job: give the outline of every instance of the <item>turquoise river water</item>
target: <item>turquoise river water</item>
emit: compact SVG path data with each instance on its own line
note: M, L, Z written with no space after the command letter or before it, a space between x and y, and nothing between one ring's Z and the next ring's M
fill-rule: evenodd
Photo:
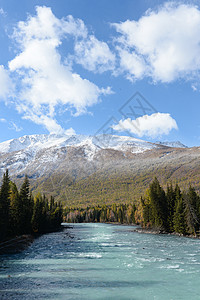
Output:
M71 228L58 232L44 235L36 239L31 246L20 254L0 256L0 300L18 299L46 299L93 299L135 299L139 300L148 299L171 300L169 299L192 300L200 299L200 240L166 235L139 234L133 231L134 226L126 226L103 224L88 224L71 224Z

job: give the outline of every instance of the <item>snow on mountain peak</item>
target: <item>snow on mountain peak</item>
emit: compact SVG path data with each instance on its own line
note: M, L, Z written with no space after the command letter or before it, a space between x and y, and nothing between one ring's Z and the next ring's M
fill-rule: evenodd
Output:
M79 161L84 160L92 161L101 157L101 153L103 153L104 158L110 157L110 150L115 150L121 152L124 156L132 154L136 154L143 153L149 150L164 148L164 143L155 144L128 136L122 136L103 134L96 136L76 135L66 134L62 135L52 134L43 134L39 135L26 135L17 139L10 140L0 143L0 173L4 172L7 167L11 174L26 172L31 172L37 175L33 176L40 176L45 173L49 169L53 170L58 166L64 164L72 158ZM177 148L177 143L173 146Z
M0 143L0 153L9 153L27 149L27 150L36 151L53 147L58 148L70 146L83 147L87 153L89 158L93 157L93 154L100 149L112 149L116 150L125 151L129 149L133 153L138 153L158 147L158 145L162 145L172 147L187 147L179 142L162 142L152 143L128 136L123 136L103 134L96 136L75 135L67 134L60 135L56 134L38 134L34 135L26 135L19 138L10 140Z
M7 153L23 150L27 148L34 148L38 149L47 148L61 144L71 137L71 135L60 136L58 135L52 134L48 135L46 134L42 134L40 135L26 135L17 139L14 139L10 140L0 143L0 152Z

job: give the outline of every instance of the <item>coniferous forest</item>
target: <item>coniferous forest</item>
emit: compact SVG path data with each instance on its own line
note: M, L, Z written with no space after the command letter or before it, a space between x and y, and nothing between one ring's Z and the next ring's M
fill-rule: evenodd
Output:
M53 231L59 228L62 221L75 223L90 222L104 222L126 224L139 224L146 229L154 229L161 232L198 236L200 229L200 197L192 186L189 186L188 190L182 192L178 184L174 186L171 184L164 190L156 177L146 191L145 195L138 201L126 204L115 204L99 206L99 205L83 208L65 207L64 211L60 202L55 202L53 197L49 199L39 193L33 197L30 191L30 186L28 177L26 176L19 190L14 182L10 181L8 171L5 172L0 190L0 241L18 235L36 233L44 233Z
M143 228L150 229L154 228L157 232L176 233L184 235L191 235L195 236L199 235L200 225L200 197L192 186L189 186L188 190L183 192L180 189L178 183L174 186L171 184L167 186L166 192L160 184L157 178L155 178L140 201L132 204L117 204L98 206L83 208L73 208L67 207L64 211L64 220L67 222L117 222L123 224L140 224Z
M60 203L55 202L53 197L51 197L50 202L44 195L38 194L34 197L31 195L29 184L29 180L26 175L24 181L19 191L15 183L10 180L9 175L7 170L3 177L2 184L0 190L0 242L8 238L24 234L31 234L36 233L40 234L56 230L60 227L62 220L62 207Z
M140 204L138 208L138 222L142 224L145 227L150 228L154 227L164 231L165 232L173 233L173 232L185 235L192 235L196 236L199 234L200 226L200 198L193 187L190 185L187 191L182 192L177 183L174 188L172 184L168 185L166 192L161 186L156 177L149 187L144 198L141 198Z

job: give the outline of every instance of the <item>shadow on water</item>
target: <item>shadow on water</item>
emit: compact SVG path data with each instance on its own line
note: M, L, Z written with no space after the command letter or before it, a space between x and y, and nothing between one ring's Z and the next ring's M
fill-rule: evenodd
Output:
M82 280L75 279L71 280L58 280L56 279L52 281L52 279L47 282L42 280L26 279L26 282L21 287L21 280L16 278L5 279L1 282L0 297L1 300L6 299L6 300L11 299L24 299L46 299L50 297L57 297L53 299L58 299L59 295L66 293L66 299L68 299L69 293L71 289L73 290L89 288L91 291L94 290L94 294L96 289L117 289L117 290L125 288L144 288L151 287L155 285L162 284L162 281L135 281L131 282L127 281L108 281ZM55 286L57 291L58 292L54 292ZM32 286L32 288L29 287Z

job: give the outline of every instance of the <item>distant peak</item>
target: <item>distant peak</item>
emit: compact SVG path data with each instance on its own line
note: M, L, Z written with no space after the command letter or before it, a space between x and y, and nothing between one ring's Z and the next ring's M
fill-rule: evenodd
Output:
M170 147L179 148L187 148L187 146L183 144L179 141L174 141L170 142L168 141L164 142L158 141L154 143L156 143L157 144Z

